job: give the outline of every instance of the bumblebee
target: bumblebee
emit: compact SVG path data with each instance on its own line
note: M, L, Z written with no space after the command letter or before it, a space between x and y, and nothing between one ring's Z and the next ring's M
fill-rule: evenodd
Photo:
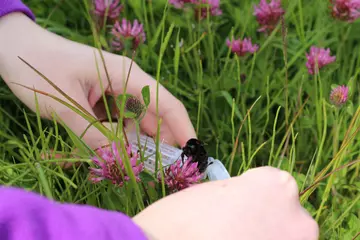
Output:
M209 165L208 160L208 154L204 146L204 143L197 139L193 138L188 140L186 144L182 149L182 155L181 153L182 162L184 162L184 157L186 156L187 158L192 157L191 162L197 162L198 164L198 168L200 173L203 173Z

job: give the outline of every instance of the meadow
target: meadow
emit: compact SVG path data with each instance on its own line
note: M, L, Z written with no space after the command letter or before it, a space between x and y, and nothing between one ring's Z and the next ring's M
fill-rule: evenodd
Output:
M261 26L254 14L254 5L258 5L260 0L249 1L221 0L218 11L200 12L195 10L198 6L186 4L184 8L177 8L166 0L142 0L120 1L123 5L118 20L125 18L132 22L136 19L142 24L147 39L143 42L126 41L121 49L116 49L111 36L112 22L102 27L93 11L92 1L50 0L25 0L26 4L32 9L39 25L68 39L132 57L137 64L164 86L186 106L199 139L205 142L209 155L222 161L232 176L240 175L248 169L260 166L273 166L290 172L297 181L301 202L320 225L320 239L360 239L360 106L359 84L360 62L360 19L350 22L332 15L332 1L281 0L281 7L285 12L265 31L258 31ZM133 216L151 203L164 196L163 188L155 189L144 187L146 182L152 181L157 177L147 173L141 174L141 182L119 187L106 180L96 184L89 181L89 167L93 153L84 143L67 128L54 121L41 119L37 113L30 110L15 97L5 83L1 81L0 94L0 184L20 187L37 192L57 201L88 204L107 209L121 211ZM312 46L331 50L329 55L337 57L312 75L307 67L308 55ZM59 166L58 159L41 157L51 149L67 154L62 161L82 163L67 170ZM251 38L252 44L247 50L243 41L242 50L229 47L227 40ZM338 92L343 98L330 94L340 86L347 86L348 93ZM70 153L74 148L83 149L75 159Z

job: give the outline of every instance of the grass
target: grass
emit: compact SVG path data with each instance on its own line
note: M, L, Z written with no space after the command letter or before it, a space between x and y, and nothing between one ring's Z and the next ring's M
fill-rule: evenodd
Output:
M283 26L279 25L268 37L257 32L258 25L253 14L253 1L221 0L222 15L198 22L194 20L192 12L184 12L166 5L166 0L149 1L143 0L127 1L123 15L128 19L137 19L144 24L147 40L136 53L135 61L185 104L200 139L206 142L210 155L222 161L232 176L240 175L249 168L268 165L289 171L296 178L301 194L300 201L320 225L322 239L352 239L358 235L360 223L360 187L359 174L360 168L359 113L360 87L358 83L360 70L359 21L350 24L334 20L329 14L327 1L313 1L310 5L305 1L281 1L286 12ZM5 84L1 82L0 93L0 184L16 186L35 191L58 201L88 204L107 209L122 211L132 216L164 195L164 189L158 192L139 184L131 184L127 187L119 189L108 183L94 185L87 181L89 157L92 153L68 128L60 126L57 122L40 119L38 114L27 109L11 92ZM26 4L32 8L40 25L71 40L94 46L107 47L105 36L101 34L100 41L95 40L83 1L59 0L26 0ZM337 60L315 76L309 75L305 66L305 54L312 45L329 48ZM225 44L225 38L251 37L253 42L259 44L260 48L256 54L240 58L233 56ZM351 87L349 101L339 110L329 103L329 94L333 85L344 85ZM79 161L83 163L68 170L62 169L53 157L43 160L40 156L53 148L70 156L62 161L72 162ZM75 147L81 149L78 160L69 154ZM151 175L143 175L143 181L153 180Z

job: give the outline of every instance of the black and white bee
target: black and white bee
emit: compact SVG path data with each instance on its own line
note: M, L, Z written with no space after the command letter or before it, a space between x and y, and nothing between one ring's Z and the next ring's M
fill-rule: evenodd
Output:
M204 143L198 139L192 138L187 141L186 145L182 148L182 152L181 156L183 163L185 155L187 158L192 157L191 162L197 162L199 171L201 173L205 172L206 168L210 165L208 161L208 154L204 146Z

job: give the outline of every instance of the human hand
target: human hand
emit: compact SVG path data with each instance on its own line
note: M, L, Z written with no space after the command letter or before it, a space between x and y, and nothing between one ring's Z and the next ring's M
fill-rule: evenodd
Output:
M318 239L319 232L317 224L300 204L297 185L295 180L289 173L270 167L262 167L248 170L243 175L226 180L205 183L194 186L164 198L155 203L134 217L134 221L146 232L155 239L159 240L166 239L218 239L229 240L236 239L257 240L261 239L274 240L313 240Z
M105 72L97 49L65 39L42 28L22 13L13 13L0 18L0 74L17 97L35 112L36 106L33 92L13 83L21 84L56 96L66 101L55 89L19 59L18 55L42 73L95 117L95 111L104 113L105 109L95 109L96 104L102 97L102 92L95 61L97 61L102 82L104 89L107 89L106 93L110 93ZM176 143L183 146L189 138L195 137L195 132L184 105L162 86L159 86L159 114L163 121L159 138L170 144ZM150 106L140 125L143 131L150 135L156 135L157 125L155 98L156 92L156 81L134 63L132 69L128 83L127 92L141 99L141 89L148 84L150 88ZM49 118L54 111L77 135L81 135L89 124L89 122L62 104L46 96L38 95L38 99L41 117ZM128 73L131 59L103 51L104 58L111 79L113 90L116 95L123 93L124 82ZM109 142L104 135L93 126L84 135L84 140L90 147L96 148Z

